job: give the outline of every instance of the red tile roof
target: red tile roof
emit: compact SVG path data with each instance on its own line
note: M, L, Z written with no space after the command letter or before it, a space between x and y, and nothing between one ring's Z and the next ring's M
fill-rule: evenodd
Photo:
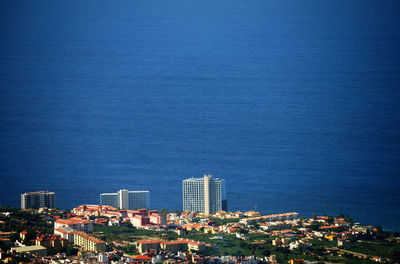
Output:
M162 244L170 245L175 244L187 244L187 242L182 240L181 241L177 240L178 241L174 241L162 242Z
M76 210L93 211L117 211L117 208L111 206L105 205L81 205L73 209Z
M56 228L55 231L57 231L63 234L72 234L75 232L73 231L69 232L64 229L60 228Z
M133 255L130 257L134 259L145 260L152 260L152 258L148 256L134 255Z
M187 240L183 239L178 239L180 240L171 241L153 240L147 240L139 241L136 243L143 244L155 244L159 243L167 245L178 244L186 244L201 245L201 243L196 241Z
M163 241L159 240L144 240L142 241L138 241L139 244L153 244L160 243Z
M340 227L335 225L331 225L329 226L320 226L320 229L333 229L338 228Z
M74 235L77 236L79 236L84 238L95 243L105 243L105 241L100 240L95 237L94 237L83 232L76 231L75 233L74 231Z
M270 215L261 216L248 218L244 218L244 220L253 220L269 218L283 217L290 216L294 216L299 214L295 212L289 212L291 213L286 213Z
M54 222L56 223L68 225L84 224L88 224L92 223L91 221L79 219L80 218L72 218L68 219L59 219Z

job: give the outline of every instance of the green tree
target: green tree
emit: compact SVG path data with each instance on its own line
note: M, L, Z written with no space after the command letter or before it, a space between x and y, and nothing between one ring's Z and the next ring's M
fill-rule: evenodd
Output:
M19 234L17 233L12 233L10 236L10 241L13 242L17 241L19 238Z
M31 241L36 239L36 233L33 231L28 231L28 232L25 236L25 238L23 242L26 245L33 245L33 241Z
M136 248L133 244L130 244L124 247L123 248L122 250L126 253L129 254L134 254L138 253L137 249Z
M248 232L249 231L242 228L240 228L239 231L240 234L247 234Z
M66 250L66 254L69 256L76 256L79 251L78 249L70 245L71 246L68 246Z
M313 221L310 226L309 226L312 230L317 231L321 225L321 223L314 221Z
M0 241L0 249L4 251L10 250L11 248L11 247L2 241Z
M271 251L267 248L265 248L263 252L263 255L266 256L270 256L271 255Z
M113 250L113 247L109 244L107 242L106 247L106 252L109 252Z
M392 248L390 252L390 257L392 260L392 261L396 263L396 262L400 262L400 249L398 248Z
M47 247L47 254L48 256L52 256L58 253L58 252L55 248L51 247Z

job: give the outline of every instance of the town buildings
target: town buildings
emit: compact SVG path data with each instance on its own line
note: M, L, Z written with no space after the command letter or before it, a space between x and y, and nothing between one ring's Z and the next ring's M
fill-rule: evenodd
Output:
M74 244L79 246L83 248L84 250L91 251L103 252L106 250L106 246L105 242L94 237L83 232L75 232L74 235Z
M30 246L16 247L11 249L18 253L26 255L32 255L34 254L43 257L47 255L47 248L43 246L39 245L33 245L35 246Z
M128 219L130 220L131 224L135 227L142 227L148 225L166 225L167 223L166 215L157 211L158 210L151 210L147 211L146 209L140 209L135 211L129 210L126 211Z
M72 212L73 213L80 216L96 216L96 217L100 216L104 213L110 212L110 211L114 212L117 211L117 208L111 206L103 205L105 206L97 205L81 205L73 209Z
M13 222L21 223L26 230L20 232L20 239L13 244L10 240L12 234L13 240L18 232L0 232L0 242L8 241L7 248L14 247L10 250L0 250L0 262L11 263L21 262L27 258L32 262L49 263L108 263L112 264L125 263L195 263L199 264L212 263L242 264L283 263L315 263L303 259L322 257L326 260L337 259L344 262L348 259L360 258L359 264L367 259L383 263L393 263L391 259L385 257L385 249L398 245L399 238L391 235L386 238L380 230L371 226L361 226L349 218L325 216L318 216L308 219L304 217L298 218L298 213L288 213L269 215L262 215L258 212L228 213L220 211L211 217L202 213L185 211L179 214L175 212L168 214L169 225L162 226L152 223L160 220L156 214L165 215L165 211L117 209L113 207L96 205L80 205L72 211L83 215L59 221L61 217L71 217L70 213L64 211L50 212L29 211L40 216L37 221L29 221L35 217L19 218L28 214L7 214L10 220L21 219ZM116 221L122 226L129 228L133 222L145 229L157 231L140 231L141 236L133 236L129 230L103 227L93 236L66 226L78 228L89 219L93 219L93 215L96 219L106 220L105 224ZM375 245L381 250L372 256L348 249L349 245L362 249L366 243ZM54 220L58 227L53 231L61 236L49 234L49 230L39 231L45 221L49 223L49 219ZM171 236L165 229L174 229L179 236ZM314 247L329 241L329 248ZM270 243L268 238L272 238L272 245L265 248L271 253L266 253L264 246ZM129 256L136 248L142 254ZM206 243L203 238L215 242L211 245ZM203 237L200 233L208 233L215 235ZM278 261L273 253L284 253L278 255ZM71 252L66 261L67 255L63 251ZM14 251L16 245L23 247ZM193 237L201 241L192 241ZM273 254L267 259L266 254ZM70 248L71 242L76 246ZM33 243L37 244L33 247L29 247ZM144 240L134 242L140 238ZM47 248L47 253L42 249ZM104 216L110 214L110 218ZM56 251L62 251L56 255ZM73 236L72 241L69 235Z
M73 243L74 241L74 234L75 230L66 226L62 226L64 227L55 228L54 230L54 234L56 234L63 238L67 239L69 242Z
M150 208L150 191L135 191L121 190L116 193L104 193L100 194L100 205L106 205L111 206L120 209L128 209L135 210L143 208Z
M273 222L278 221L293 220L298 219L299 215L297 212L291 212L287 213L279 214L260 216L257 216L248 218L244 218L240 220L241 223L248 224L258 223Z
M183 210L186 211L202 212L206 214L214 214L218 211L222 210L227 211L227 201L225 195L225 180L217 178L213 178L212 175L204 175L204 178L192 178L183 180L182 184L183 190Z
M70 243L69 242L66 238L61 237L61 236L56 234L48 235L38 234L36 239L35 241L36 245L39 245L48 248L50 247L59 250L62 248L66 248Z
M93 216L98 217L106 217L95 219L100 220L103 224L116 225L129 222L136 227L143 227L152 225L159 226L163 226L167 225L167 217L165 213L154 210L148 210L144 208L136 210L125 209L119 210L111 206L93 205L80 205L71 211L77 215L87 217ZM56 220L60 222L64 222L66 220Z
M36 209L44 207L51 208L55 208L55 194L54 192L44 191L40 191L36 192L27 192L23 194L21 194L21 209Z
M176 253L176 252L181 251L185 252L186 251L198 251L205 248L211 246L204 243L199 242L191 240L181 239L177 239L179 240L170 241L154 240L150 240L138 241L135 243L138 249L138 250L141 254L149 250L163 250Z
M63 229L66 227L74 230L79 231L90 233L93 232L93 224L91 221L85 220L78 218L72 218L68 219L59 219L54 222L54 229L60 231L58 230Z

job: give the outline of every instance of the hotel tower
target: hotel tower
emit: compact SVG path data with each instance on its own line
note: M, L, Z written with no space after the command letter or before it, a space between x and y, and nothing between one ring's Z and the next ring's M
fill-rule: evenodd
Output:
M183 210L188 211L201 212L207 214L214 214L218 211L222 210L227 211L227 201L225 197L225 180L217 178L213 178L212 175L204 175L204 178L192 178L183 180L182 184L183 188Z
M55 208L55 194L54 192L44 191L39 191L35 192L27 192L23 194L21 194L21 209L42 208L40 207Z
M150 191L135 191L121 190L116 193L104 193L100 194L100 205L107 205L112 206L119 209L130 209L134 210L141 209L149 209L150 205Z

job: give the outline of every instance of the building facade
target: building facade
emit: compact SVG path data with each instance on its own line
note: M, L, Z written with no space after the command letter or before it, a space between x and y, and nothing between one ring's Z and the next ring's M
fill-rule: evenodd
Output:
M100 194L100 205L108 205L117 208L119 208L119 198L118 193L104 193Z
M36 209L44 207L51 208L55 208L55 194L54 192L44 191L40 191L36 192L29 192L22 194L21 195L21 209Z
M135 244L140 254L141 253L142 254L148 250L160 250L160 249L176 253L179 251L198 251L203 249L211 245L208 245L204 243L191 240L180 239L172 241L152 240L137 241Z
M225 212L227 209L227 201L225 195L225 183L223 179L213 178L212 175L204 175L204 178L192 178L183 180L182 184L183 192L183 210L188 211L201 212L207 214L214 214L218 211L224 210Z
M71 218L67 219L57 219L54 223L54 229L62 229L65 227L67 227L74 230L79 231L90 233L93 232L93 224L92 222L88 220L84 220L79 218Z
M106 205L111 206L120 209L128 209L135 210L145 208L147 209L150 208L150 191L135 191L121 190L116 193L104 193L100 194L100 205Z
M98 217L102 215L102 214L110 211L113 212L119 210L116 208L111 206L91 205L80 205L72 210L72 214L73 213L79 216L94 216Z
M74 233L74 244L79 246L83 248L85 250L90 251L103 252L106 250L106 246L105 242L94 237L83 232L78 232L78 231Z
M74 233L77 232L73 229L66 226L59 228L54 228L54 234L61 236L63 238L67 239L69 242L74 243Z
M167 221L166 214L163 213L156 210L152 210L148 211L145 209L140 209L138 210L125 210L127 211L127 215L129 218L132 225L139 228L143 227L147 225L167 225Z

